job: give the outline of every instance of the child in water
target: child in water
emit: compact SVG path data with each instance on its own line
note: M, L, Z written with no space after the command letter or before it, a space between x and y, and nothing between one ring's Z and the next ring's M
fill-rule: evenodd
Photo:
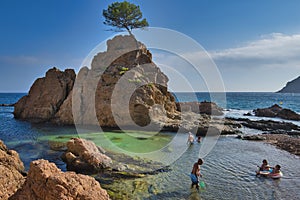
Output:
M194 185L196 185L196 189L199 190L199 177L203 177L202 176L200 172L200 165L204 164L203 163L203 161L200 157L198 160L198 162L194 163L192 171L190 176L191 178L192 183L191 187L192 189Z
M274 166L276 167L270 167L273 169L271 173L270 174L270 175L279 174L280 172L280 170L281 166L279 165Z
M257 172L257 176L260 172L261 171L267 171L271 168L270 167L268 164L267 160L265 158L262 162L262 165L259 167L258 165L259 169Z
M194 137L192 133L190 132L189 131L188 141L187 139L187 144L193 144L194 142Z

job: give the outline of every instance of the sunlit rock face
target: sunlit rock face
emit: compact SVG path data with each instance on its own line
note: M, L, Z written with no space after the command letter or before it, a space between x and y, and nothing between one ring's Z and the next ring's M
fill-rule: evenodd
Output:
M7 148L4 143L0 140L0 189L1 187L0 194L0 199L7 199L12 195L21 187L25 180L25 176L24 178L21 171L24 171L24 167L23 163L20 159L18 154L16 151L7 149Z
M46 122L54 118L57 112L61 109L63 104L67 98L71 93L74 83L76 76L74 70L70 69L64 70L66 71L61 71L55 68L52 68L46 72L46 76L42 78L38 78L31 87L29 93L25 96L20 99L14 106L14 114L15 118L32 121L33 122Z
M100 125L105 127L132 126L144 127L153 122L158 122L161 124L166 121L180 118L176 106L175 99L172 94L168 92L167 84L168 80L167 76L152 62L152 55L146 47L132 36L117 36L112 39L107 41L107 51L98 53L93 59L91 63L91 68L85 67L81 68L76 78L74 70L66 70L63 72L55 68L49 70L44 78L37 79L31 88L28 95L19 100L15 105L14 116L19 119L27 120L35 122L50 122L58 124L67 124Z
M92 59L91 69L86 68L82 68L79 73L73 91L73 110L76 114L74 117L76 124L89 124L100 125L106 127L129 126L137 125L142 127L147 125L151 122L178 117L179 113L176 109L175 99L167 89L168 78L152 61L152 55L143 44L139 42L132 36L117 36L107 42L107 51L99 53Z
M23 186L12 196L11 196L10 200L38 200L45 199L49 200L68 199L75 199L106 200L110 198L107 193L94 178L86 175L77 174L74 172L63 172L57 168L55 164L45 160L38 160L31 162L30 167L27 178Z

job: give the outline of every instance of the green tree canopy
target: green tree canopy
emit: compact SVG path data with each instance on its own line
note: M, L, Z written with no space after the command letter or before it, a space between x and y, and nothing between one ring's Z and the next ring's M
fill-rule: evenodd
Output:
M105 18L104 24L111 26L116 27L121 30L125 29L130 33L128 34L132 35L131 31L135 28L141 28L149 26L147 21L146 18L142 19L142 13L140 10L139 6L130 3L126 1L122 2L115 2L108 6L107 10L103 9L103 15Z

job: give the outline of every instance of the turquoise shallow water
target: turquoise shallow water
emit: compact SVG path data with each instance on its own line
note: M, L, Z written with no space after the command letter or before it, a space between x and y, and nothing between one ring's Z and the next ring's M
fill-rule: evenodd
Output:
M300 199L300 176L298 173L300 170L300 161L299 157L278 149L273 146L259 142L252 142L239 140L232 137L220 137L217 143L214 147L204 159L204 163L202 167L203 180L205 183L206 187L198 192L194 189L190 190L190 180L189 175L192 165L197 160L200 148L203 143L193 145L186 149L182 156L170 165L170 171L147 176L143 178L124 182L114 182L115 193L131 193L131 198L140 199L279 199ZM65 170L65 165L61 160L60 156L62 152L56 151L50 149L49 140L57 139L64 140L77 135L77 131L72 127L58 127L47 125L35 125L25 122L19 121L14 119L12 113L13 107L0 107L0 139L4 141L8 147L17 150L27 169L31 161L36 159L43 158L55 163L63 170ZM107 138L120 147L132 151L151 151L164 145L174 138L174 133L168 133L159 135L145 139L130 138L122 136L118 133L107 133ZM260 178L255 176L256 165L261 163L262 159L268 159L270 165L281 164L284 177L278 180L264 178ZM22 96L22 94L0 94L0 103L12 103ZM137 180L144 183L144 189L139 192L132 192L131 188L136 186ZM98 138L94 133L82 136L97 142ZM248 105L233 107L230 108L235 109L253 109L257 107L252 108ZM179 135L179 140L186 141L186 135ZM170 156L178 156L171 153L175 151L169 148ZM297 105L299 96L295 96L294 99ZM283 102L291 101L290 105L294 104L290 99ZM267 105L268 106L272 105L273 101ZM242 98L239 94L236 98ZM233 100L231 105L235 105ZM269 97L264 100L271 98L266 94Z
M198 152L201 144L197 144L189 148L181 158L176 161L172 167L172 171L160 174L153 178L153 182L159 188L166 187L160 195L161 199L253 199L299 199L300 195L299 189L300 183L300 177L298 173L300 169L300 158L288 153L277 149L270 145L258 142L241 141L231 137L221 137L214 148L204 159L205 161L202 167L203 181L205 182L206 188L200 191L199 193L194 190L189 189L190 181L186 174L191 170L192 165L197 159ZM261 163L262 158L267 158L271 165L280 164L285 177L279 180L275 180L266 178L260 178L255 176L256 165Z

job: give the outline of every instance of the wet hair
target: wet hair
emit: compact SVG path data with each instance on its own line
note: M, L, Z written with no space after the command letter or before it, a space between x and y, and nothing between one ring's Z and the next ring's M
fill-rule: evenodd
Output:
M265 160L264 158L263 163L269 164L268 163L266 159Z
M203 161L200 157L198 160L198 164L201 165L203 164Z
M279 170L280 170L281 166L279 165L274 166Z

